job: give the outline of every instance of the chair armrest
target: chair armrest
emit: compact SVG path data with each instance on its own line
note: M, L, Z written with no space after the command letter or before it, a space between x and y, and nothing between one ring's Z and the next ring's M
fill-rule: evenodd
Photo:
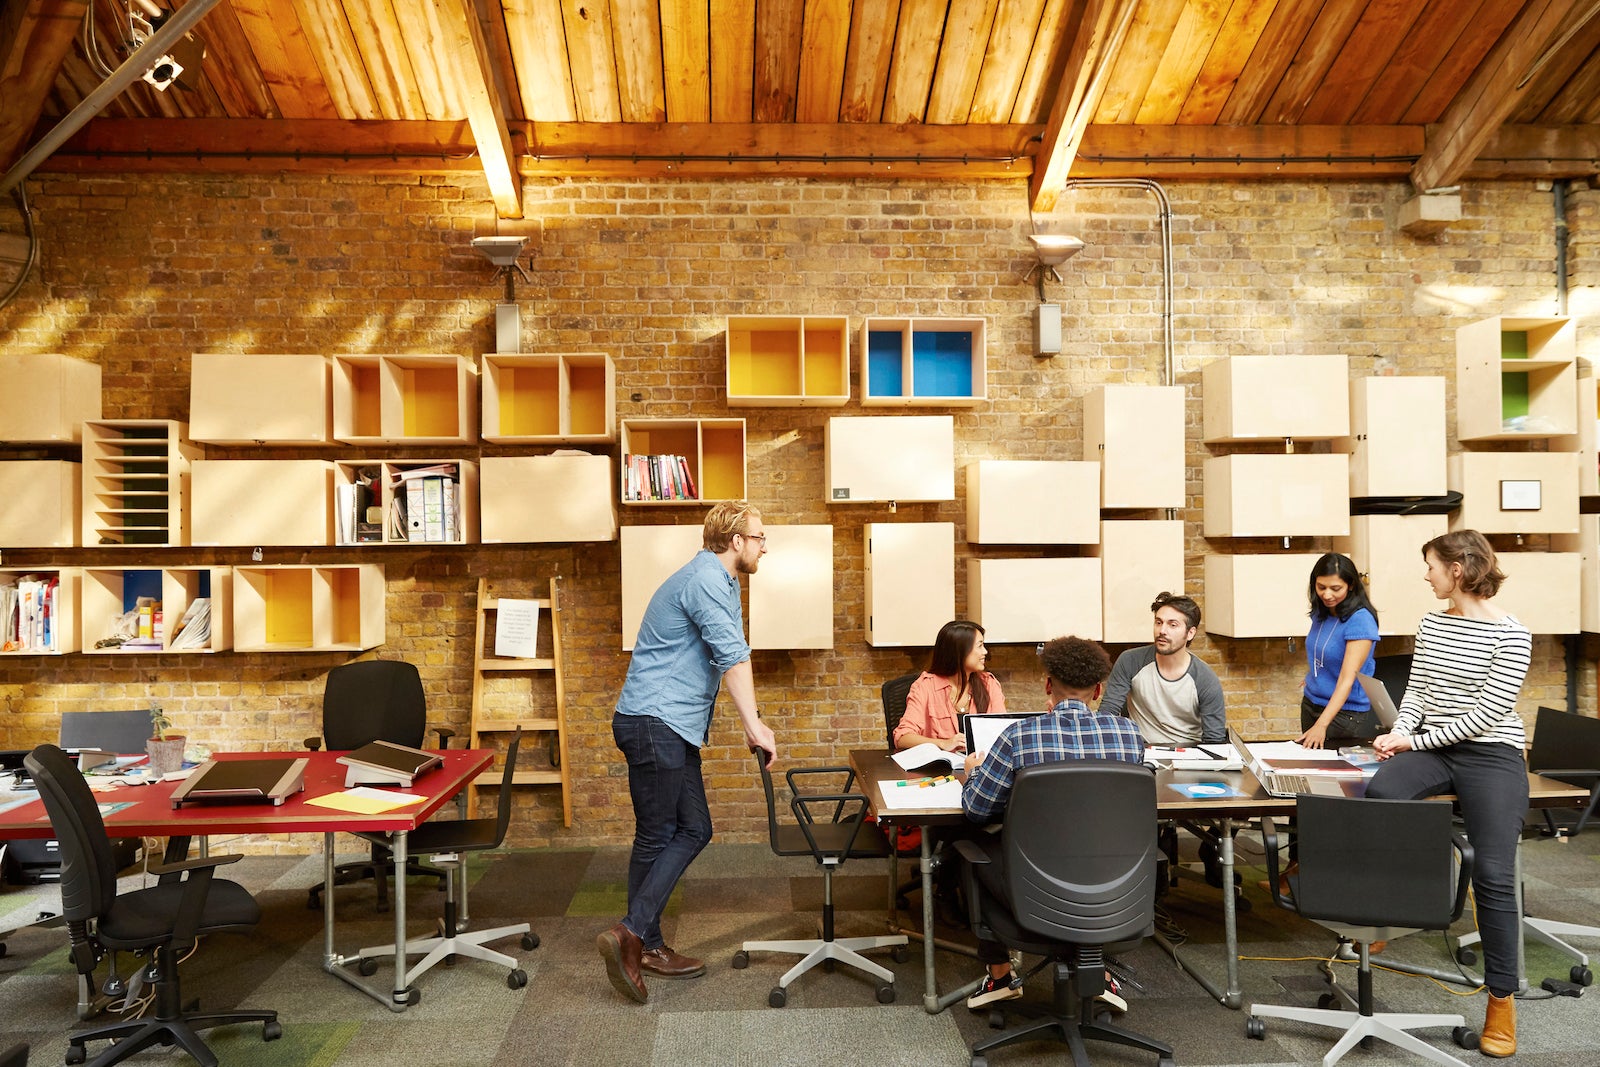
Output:
M1600 769L1588 768L1546 768L1533 772L1548 777L1571 778L1587 779L1594 781L1600 781Z
M819 794L806 794L797 779L803 776L844 775L844 781L833 790L835 794L859 795L854 792L855 776L853 769L844 767L797 768L787 771L785 776L792 795L798 797L803 795L814 796ZM843 814L843 805L835 810L829 821L835 823L840 821ZM804 821L812 821L811 811L807 810L796 810L796 814Z
M321 749L322 741L321 737L317 736L305 738L303 742L305 748L312 751L318 751Z
M1268 889L1277 905L1287 910L1299 911L1292 896L1284 896L1281 890L1282 883L1279 871L1278 835L1271 816L1261 818L1261 825L1263 845L1267 867Z
M1455 896L1452 909L1452 920L1459 919L1463 911L1471 880L1475 859L1473 847L1464 835L1457 833L1452 833L1452 843L1460 858L1460 865Z
M173 862L150 868L152 874L187 872L188 876L181 881L182 890L177 912L173 922L171 942L175 949L182 950L193 944L213 878L217 867L233 863L243 858L239 853L217 856L198 857Z
M790 806L813 854L819 859L831 855L820 848L811 830L814 820L810 810L812 805L831 804L836 806L832 824L844 823L852 829L838 858L845 859L853 848L866 814L867 802L865 796L858 794L812 794L795 796L791 799ZM839 818L846 805L853 805L855 809L853 814L843 819Z
M243 854L224 854L178 860L151 865L147 869L149 874L158 876L170 873L176 873L208 867L215 867L235 863L243 858Z
M982 918L980 891L975 871L976 867L990 864L991 860L975 841L962 838L949 843L962 861L961 874L963 895L967 903L969 928L981 937L991 938L992 932Z
M455 736L456 731L448 727L435 727L435 732L439 737L439 749L447 749L449 746L449 740Z
M957 839L953 844L954 849L965 862L972 865L986 865L990 863L988 855L982 851L974 841L967 839Z

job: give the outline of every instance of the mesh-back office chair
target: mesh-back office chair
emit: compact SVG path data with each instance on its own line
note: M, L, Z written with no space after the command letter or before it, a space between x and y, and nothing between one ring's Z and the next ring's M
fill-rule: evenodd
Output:
M896 750L894 732L905 714L910 689L922 672L919 669L884 682L880 688L880 694L886 730L886 740L891 754ZM891 884L892 899L891 909L909 909L908 893L921 887L920 877L914 872L913 877L900 884ZM909 839L905 828L896 826L887 834L896 855L910 847L915 847L917 839ZM891 877L898 879L897 864L891 866Z
M91 976L107 950L153 950L154 1017L116 1022L71 1033L66 1063L84 1063L88 1041L105 1040L116 1042L93 1060L93 1067L119 1062L154 1044L177 1044L204 1067L216 1067L218 1060L199 1037L199 1030L236 1023L262 1022L264 1041L282 1036L276 1012L263 1010L222 1013L185 1012L179 982L178 961L202 935L253 930L261 915L257 903L240 884L214 877L215 868L241 859L240 855L202 857L152 869L152 873L183 872L187 877L118 895L110 842L93 793L71 759L57 746L43 745L26 758L61 846L63 911L69 931L69 957L80 974Z
M1461 915L1472 873L1473 851L1464 837L1454 832L1451 805L1443 800L1375 800L1305 795L1298 797L1296 814L1300 871L1289 878L1290 893L1286 896L1279 887L1275 832L1270 818L1262 820L1269 879L1276 902L1358 944L1357 995L1353 998L1335 981L1331 968L1324 970L1331 990L1318 1001L1329 1006L1339 997L1354 1005L1357 1015L1341 1009L1251 1005L1245 1031L1250 1038L1264 1039L1266 1018L1288 1019L1345 1031L1321 1062L1330 1067L1364 1038L1374 1037L1440 1064L1466 1067L1462 1061L1406 1032L1427 1027L1451 1027L1454 1040L1463 1048L1476 1047L1476 1038L1460 1014L1375 1013L1369 945L1420 930L1447 930Z
M986 1066L986 1053L1004 1045L1053 1036L1068 1043L1075 1064L1088 1064L1084 1039L1116 1043L1156 1053L1161 1067L1173 1067L1172 1046L1095 1017L1095 1000L1103 991L1106 947L1147 937L1153 930L1158 863L1155 778L1148 768L1116 760L1071 759L1023 767L1016 775L1001 834L1002 878L1008 901L992 894L975 870L991 863L980 842L966 840L955 843L966 864L964 874L974 932L1016 950L1045 957L1036 970L1052 967L1054 995L1049 1006L1006 1001L1004 1011L1040 1015L1035 1021L982 1041L972 1048L972 1067Z
M426 732L426 700L419 673L413 664L395 660L366 660L341 665L330 670L325 683L322 736L304 740L308 749L353 750L378 739L419 749L424 744ZM389 911L388 873L391 862L385 834L357 834L370 843L370 858L339 865L335 873L336 886L371 879L376 883L378 912ZM441 889L447 883L448 873L408 859L406 874L438 878ZM309 890L308 908L319 909L324 886L320 882ZM454 730L436 727L439 748L446 748Z
M1374 677L1384 685L1396 707L1400 706L1407 688L1413 658L1411 654L1399 654L1374 657Z
M447 882L442 935L408 941L404 949L408 955L423 954L425 958L407 971L405 986L410 987L418 977L442 960L461 955L508 967L507 986L514 989L523 987L528 979L515 958L484 947L487 943L521 933L521 947L530 951L540 944L527 922L466 934L459 931L456 892L457 879ZM511 812L512 784L522 732L519 726L508 746L499 792L496 817L428 822L408 834L408 848L414 854L438 858L473 851L487 851L500 847L507 831ZM394 955L394 945L361 948L358 969L365 976L376 972L376 958ZM467 891L465 858L453 860L463 900Z
M855 774L847 767L792 769L785 774L792 797L790 804L794 825L779 825L774 789L763 751L754 752L766 799L770 847L777 856L813 856L823 873L823 901L821 939L745 941L732 960L735 969L747 968L751 951L768 951L803 955L769 993L768 1004L778 1008L786 1004L786 989L795 979L825 961L838 961L878 979L877 1001L890 1004L895 998L894 973L862 955L860 950L891 947L897 963L909 958L906 935L834 938L833 873L849 858L887 858L889 846L880 829L864 822L867 798L851 791ZM802 778L843 775L840 792L806 794L800 784Z

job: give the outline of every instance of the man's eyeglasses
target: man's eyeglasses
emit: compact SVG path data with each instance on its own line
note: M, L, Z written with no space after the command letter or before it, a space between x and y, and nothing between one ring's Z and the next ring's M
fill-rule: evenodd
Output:
M758 540L762 543L762 547L766 548L767 535L763 534L756 534L740 533L744 537L748 540Z

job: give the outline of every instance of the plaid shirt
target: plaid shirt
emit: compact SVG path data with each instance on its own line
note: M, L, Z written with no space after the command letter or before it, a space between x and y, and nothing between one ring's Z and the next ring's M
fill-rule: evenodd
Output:
M967 818L980 824L994 821L1005 812L1017 770L1025 766L1077 758L1105 758L1141 763L1145 745L1136 725L1131 720L1115 715L1093 712L1082 702L1071 698L1056 705L1050 714L1030 717L1005 728L981 763L974 768L963 788L962 801Z

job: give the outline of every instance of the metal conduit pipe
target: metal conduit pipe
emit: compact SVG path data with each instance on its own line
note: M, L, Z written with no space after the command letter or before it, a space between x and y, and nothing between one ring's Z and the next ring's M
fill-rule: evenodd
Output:
M1149 191L1157 200L1161 239L1163 301L1162 316L1164 359L1163 385L1175 385L1175 370L1173 328L1173 286L1170 202L1162 186L1154 180L1137 178L1066 179L1063 189L1084 188L1125 188Z
M1564 317L1568 311L1568 263L1569 230L1567 216L1566 181L1558 179L1553 183L1554 233L1555 243L1557 314ZM1570 712L1578 712L1578 681L1581 664L1582 636L1577 634L1564 635L1563 643L1564 651L1566 709Z

